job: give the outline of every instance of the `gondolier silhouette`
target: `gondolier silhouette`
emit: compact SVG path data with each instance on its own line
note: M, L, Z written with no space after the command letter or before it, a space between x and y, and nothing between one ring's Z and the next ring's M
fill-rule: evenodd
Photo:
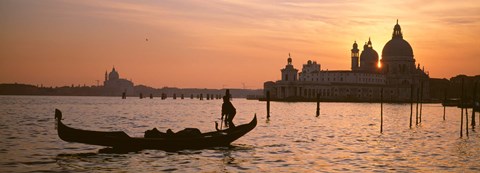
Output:
M230 99L228 95L225 95L223 98L222 111L222 120L225 114L225 125L231 128L236 126L233 124L233 119L236 114L236 110L232 103L231 104Z

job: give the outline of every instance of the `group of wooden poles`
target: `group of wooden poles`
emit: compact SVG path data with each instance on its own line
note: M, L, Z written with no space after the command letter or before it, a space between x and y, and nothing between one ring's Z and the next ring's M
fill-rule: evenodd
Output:
M424 85L421 81L420 87L416 89L417 92L416 101L414 101L414 93L415 89L413 84L411 84L410 107L410 118L409 127L412 128L413 124L413 107L414 103L416 104L415 115L416 113L415 122L416 126L422 122L423 92ZM463 137L463 126L464 108L466 113L465 114L466 124L468 124L468 107L465 102L464 89L464 79L462 79L461 96L460 100L461 116L460 133L460 137ZM475 113L478 106L474 105L477 103L476 94L478 83L479 82L475 82L473 89L472 111L471 120L471 125L473 130L476 124L475 117ZM380 133L383 133L383 93L385 89L381 88L380 101L381 111ZM267 119L271 118L270 117L270 91L266 91L266 99ZM316 102L316 116L318 117L320 114L320 95L321 94L317 93ZM446 106L444 103L443 108L443 120L445 120L446 113ZM447 100L447 89L445 89L444 102ZM468 137L468 125L466 125L466 134Z
M223 97L219 94L206 94L205 97L206 100L211 100L220 99ZM200 100L204 100L204 95L202 94L198 94L197 93L196 98ZM161 99L163 100L167 99L167 94L163 93L161 95ZM126 94L124 91L122 94L122 99L126 99ZM140 93L139 96L140 99L142 99L144 98L143 93ZM174 93L172 96L173 99L177 99L177 95ZM180 94L180 98L183 99L185 98L185 96L184 94ZM191 99L195 99L194 94L191 94L190 97ZM150 94L149 97L151 99L153 99L153 94Z
M459 107L461 108L461 114L460 133L460 137L463 137L463 128L464 110L465 112L465 122L466 120L465 127L465 131L467 138L469 134L468 127L469 122L468 111L469 106L466 100L464 92L465 92L464 85L464 78L462 78L461 93L460 103ZM471 122L472 130L474 130L476 125L475 113L480 106L476 105L478 101L477 98L477 94L478 80L474 85L473 89L472 98L472 109ZM445 119L445 105L444 107L444 121ZM480 120L480 116L479 114L479 118Z
M267 91L266 94L266 103L267 107L266 105L267 111L267 119L271 118L270 117L270 91ZM316 98L317 107L316 108L316 116L317 118L320 114L320 95L321 94L317 93Z
M464 88L464 79L462 79L461 91L461 95L459 107L461 108L460 137L463 137L463 124L464 116L466 122L465 129L467 137L469 135L468 126L469 121L468 116L468 107L465 101ZM416 116L415 124L417 125L422 122L422 114L423 92L423 82L421 82L419 88L416 88L417 92L416 102L416 108L415 112ZM475 129L476 122L475 119L475 114L477 105L476 94L478 83L479 82L475 82L473 89L472 112L471 119L471 123L472 129ZM413 84L411 84L410 105L410 118L409 127L412 128L413 122L413 115L414 93L415 88ZM381 112L380 133L383 133L383 93L385 89L381 88L380 100ZM266 91L266 97L267 119L271 118L270 117L270 91ZM318 117L320 114L320 95L321 94L317 93L316 98L316 116ZM206 94L206 99L208 100L221 99L222 96L219 94ZM443 108L443 120L445 120L446 113L446 106L444 103ZM203 94L197 94L196 98L202 100L203 100ZM447 99L447 89L445 89L444 98L445 103ZM161 98L163 100L167 98L166 94L162 92ZM122 99L126 99L126 94L127 93L123 92ZM143 100L143 95L141 92L139 98ZM190 97L192 100L195 96L191 93ZM173 94L173 99L176 99L176 94ZM184 94L181 94L181 99L184 99ZM229 91L227 88L226 92L229 96ZM150 94L150 98L152 99L154 95ZM465 110L465 116L463 115Z
M464 79L462 79L461 92L461 96L459 106L461 109L460 137L463 137L463 130L464 108L465 110L465 119L466 123L465 127L466 135L469 136L468 127L468 108L465 97L464 92L465 92L464 85ZM416 126L422 122L422 114L423 92L423 82L421 82L420 88L417 88L416 111L415 110L416 116L416 122L415 120ZM475 113L478 107L476 98L478 98L476 94L477 90L478 82L475 82L473 89L472 102L472 108L471 123L472 129L475 129L476 122L475 119ZM413 101L414 93L414 87L412 83L411 87L410 106L410 120L409 127L412 128L413 116L413 109L414 99ZM383 133L383 87L381 90L380 104L381 102L381 114L380 133ZM445 120L446 112L446 106L444 103L443 108L443 120ZM447 99L447 89L445 89L444 98L445 103ZM317 117L318 115L318 104L317 102ZM479 117L480 120L480 114Z

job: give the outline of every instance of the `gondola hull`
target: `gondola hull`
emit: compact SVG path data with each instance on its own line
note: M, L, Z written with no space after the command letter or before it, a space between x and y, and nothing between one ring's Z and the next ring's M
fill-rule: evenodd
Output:
M223 130L204 133L200 135L192 137L179 137L175 136L152 138L131 137L122 131L105 132L85 130L72 128L66 125L61 121L62 117L62 113L57 109L55 114L58 136L63 140L69 142L74 142L95 145L110 147L123 150L135 150L150 149L171 150L194 149L199 149L222 146L228 146L234 141L245 135L256 127L257 122L256 115L250 123Z

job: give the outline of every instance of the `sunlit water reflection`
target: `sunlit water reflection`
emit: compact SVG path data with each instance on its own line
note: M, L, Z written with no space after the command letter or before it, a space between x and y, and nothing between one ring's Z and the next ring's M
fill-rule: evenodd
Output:
M66 142L59 139L54 127L54 108L62 109L65 123L77 128L108 131L121 130L132 136L143 136L143 132L154 127L164 131L170 127L174 132L187 127L197 127L203 132L214 130L214 122L220 119L221 100L171 100L129 98L125 100L115 97L55 97L33 96L0 96L0 172L52 171L56 172L71 171L79 172L104 171L150 172L169 171L192 172L278 172L387 171L411 171L428 172L432 171L473 172L480 172L480 133L470 130L470 137L459 138L460 110L456 108L447 108L447 120L443 121L443 108L438 104L424 104L421 125L409 129L410 104L384 104L384 134L379 134L380 118L380 104L372 103L321 103L321 116L315 117L316 103L271 103L271 117L268 122L265 117L265 103L234 98L233 103L237 109L236 124L248 123L256 112L259 118L258 126L251 132L233 143L231 147L223 147L200 150L186 150L175 152L168 152L156 150L146 150L124 154L106 154L97 152L102 147Z

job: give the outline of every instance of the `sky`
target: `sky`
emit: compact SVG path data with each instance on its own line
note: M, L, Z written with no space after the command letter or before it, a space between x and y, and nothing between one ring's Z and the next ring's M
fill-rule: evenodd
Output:
M275 81L281 79L280 70L286 65L289 52L293 60L293 65L298 69L309 60L317 61L324 70L349 70L351 62L350 51L355 40L360 46L371 38L373 47L380 55L384 45L390 39L397 19L402 28L403 35L413 48L415 60L434 78L449 78L459 74L480 75L480 1L420 0L391 1L357 0L350 1L326 0L242 0L181 1L175 0L103 1L1 0L0 8L0 83L22 83L47 86L94 85L103 84L105 71L111 71L114 66L122 78L131 80L137 85L141 84L153 87L208 88L234 88L261 89L265 81Z

